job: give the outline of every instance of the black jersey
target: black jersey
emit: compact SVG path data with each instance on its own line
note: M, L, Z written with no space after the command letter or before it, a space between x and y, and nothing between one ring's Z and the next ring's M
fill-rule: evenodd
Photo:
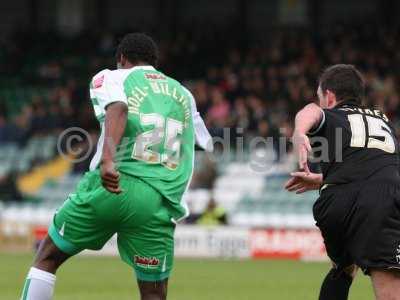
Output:
M320 163L323 175L323 184L340 184L360 181L376 177L383 180L388 179L397 179L400 184L399 169L399 147L395 132L387 117L379 110L362 107L351 101L347 101L331 109L323 109L324 115L320 125L315 132L310 133L311 140L315 156Z

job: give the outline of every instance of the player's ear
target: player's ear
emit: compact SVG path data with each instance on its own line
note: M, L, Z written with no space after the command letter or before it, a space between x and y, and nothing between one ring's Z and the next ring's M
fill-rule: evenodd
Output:
M126 59L123 54L120 54L120 57L118 58L118 62L121 67L124 67L126 64Z
M337 102L336 96L332 91L328 90L326 90L326 95L329 109L330 108L335 106Z

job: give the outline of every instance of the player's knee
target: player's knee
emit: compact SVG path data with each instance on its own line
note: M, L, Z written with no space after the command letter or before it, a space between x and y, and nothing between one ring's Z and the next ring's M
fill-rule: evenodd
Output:
M343 270L344 272L345 273L349 276L354 279L355 278L357 274L358 268L355 264L351 265L347 267Z
M357 265L353 264L343 269L343 271L344 273L353 279L354 279L357 274L358 269ZM332 270L331 270L333 274L338 274L336 270L338 268L335 262L331 261L332 266Z
M35 259L34 263L34 267L51 273L55 273L60 265L70 256L60 251L54 244L51 239L47 236L43 241L40 246Z

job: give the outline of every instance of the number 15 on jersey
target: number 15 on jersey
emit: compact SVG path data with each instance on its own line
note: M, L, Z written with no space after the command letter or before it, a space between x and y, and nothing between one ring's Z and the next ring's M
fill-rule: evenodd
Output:
M394 153L396 149L394 139L392 135L390 127L381 119L370 116L365 116L367 123L367 127L362 114L352 114L347 116L350 123L352 134L350 146L359 148L363 147L379 149L386 152L390 153Z

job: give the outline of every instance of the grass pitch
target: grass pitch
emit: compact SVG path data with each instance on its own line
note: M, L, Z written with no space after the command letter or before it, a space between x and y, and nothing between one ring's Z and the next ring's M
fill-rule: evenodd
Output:
M325 274L329 269L328 263L310 263L290 261L277 261L261 260L257 261L221 260L186 260L178 259L170 281L168 300L251 300L256 299L291 300L316 300L320 284ZM57 281L54 300L128 300L139 299L135 279L130 268L115 257L80 257L73 258L60 269L57 275ZM26 273L33 258L33 255L9 254L2 253L0 257L0 300L18 300ZM373 299L373 293L370 285L369 278L360 274L353 284L350 295L350 300L362 300Z

